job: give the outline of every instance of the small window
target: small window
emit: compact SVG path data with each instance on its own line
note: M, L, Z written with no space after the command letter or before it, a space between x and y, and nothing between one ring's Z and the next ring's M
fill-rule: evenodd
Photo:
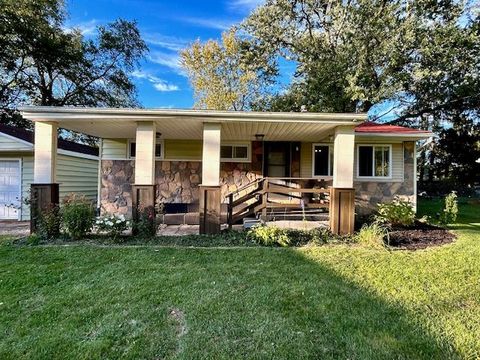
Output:
M223 144L220 151L221 161L228 162L226 161L236 162L249 161L249 144Z
M162 154L163 148L162 150L163 145L163 141L161 140L157 140L157 142L155 146L155 157L158 158L163 158L163 152ZM136 142L130 142L129 145L129 150L130 158L135 158L136 152Z
M333 148L331 145L315 144L313 146L313 176L332 176L333 172Z
M382 145L368 146L362 145L358 147L358 177L390 177L391 169L390 170L391 164L390 158L391 152L391 147L387 145Z

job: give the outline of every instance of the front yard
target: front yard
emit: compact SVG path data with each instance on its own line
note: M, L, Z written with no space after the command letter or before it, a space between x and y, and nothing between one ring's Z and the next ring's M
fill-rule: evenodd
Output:
M298 248L271 248L257 247L213 248L101 246L28 246L0 245L0 359L37 358L144 358L148 359L175 358L191 359L200 358L319 358L330 359L417 358L421 359L480 358L480 204L460 204L459 224L454 226L459 238L452 244L418 251L394 251L367 249L360 246L334 245ZM419 211L434 213L438 204L431 202L420 205Z

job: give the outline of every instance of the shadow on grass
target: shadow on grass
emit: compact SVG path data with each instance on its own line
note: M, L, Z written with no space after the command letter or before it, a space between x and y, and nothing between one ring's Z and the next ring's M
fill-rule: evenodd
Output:
M219 347L235 356L250 354L247 350L254 351L254 357L336 359L385 359L389 358L422 359L451 359L460 357L447 341L438 339L400 307L386 302L372 293L347 280L319 262L310 259L298 251L280 249L247 264L231 264L223 275L230 279L230 284L215 299L215 309L221 302L223 310L210 314L206 312L207 318L197 318L195 322L199 333L206 335L203 342L193 336L188 339L188 348L195 354L209 356L209 348ZM201 294L215 289L199 288L199 302L205 304L201 307L206 310L214 304L203 298ZM215 273L206 272L202 275L213 280L218 278ZM233 331L226 326L233 318L235 327ZM237 271L246 265L248 270ZM221 286L221 279L215 286Z
M4 283L9 286L0 290L0 296L13 303L0 310L4 337L0 341L0 353L15 358L28 357L41 347L43 357L72 358L76 357L177 358L191 359L202 358L361 359L449 359L459 357L452 345L432 334L399 306L386 301L339 275L327 266L297 250L256 248L235 250L201 249L164 249L52 248L12 249L1 251ZM185 333L179 340L168 321L168 315L172 308L184 313ZM29 302L35 307L32 313L28 309Z

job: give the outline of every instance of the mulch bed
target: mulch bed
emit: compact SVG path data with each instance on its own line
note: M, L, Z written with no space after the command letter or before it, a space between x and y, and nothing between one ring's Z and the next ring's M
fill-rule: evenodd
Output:
M452 242L455 240L456 236L448 230L430 225L418 222L411 228L401 228L393 229L390 233L390 246L403 249L413 250L424 249L428 247L444 245Z

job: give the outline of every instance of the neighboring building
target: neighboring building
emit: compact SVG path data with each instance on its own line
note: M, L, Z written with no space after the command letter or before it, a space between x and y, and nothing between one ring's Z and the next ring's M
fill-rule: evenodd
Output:
M34 179L34 135L31 131L0 124L0 220L30 220L30 209L24 200L29 198L30 186ZM72 192L84 194L93 201L97 200L98 178L98 149L88 146L60 139L58 145L56 164L57 171L55 181L60 183L60 198Z
M203 223L201 219L211 216L224 224L228 201L235 205L229 214L229 222L260 213L264 216L273 209L298 207L302 204L309 208L325 207L321 188L330 187L339 191L338 197L332 191L332 203L355 203L356 213L368 213L380 202L391 201L396 194L416 204L416 140L432 137L432 132L366 122L366 114L283 113L237 112L219 111L28 107L22 110L23 116L36 122L36 129L46 135L53 134L57 126L100 137L101 180L100 205L104 213L119 213L131 215L133 204L143 197L157 205L164 204L167 222ZM38 169L38 182L48 183L55 170L53 162L50 169ZM348 213L348 229L352 228L353 206L341 206L335 216ZM43 153L52 150L47 137L44 145L38 145Z

